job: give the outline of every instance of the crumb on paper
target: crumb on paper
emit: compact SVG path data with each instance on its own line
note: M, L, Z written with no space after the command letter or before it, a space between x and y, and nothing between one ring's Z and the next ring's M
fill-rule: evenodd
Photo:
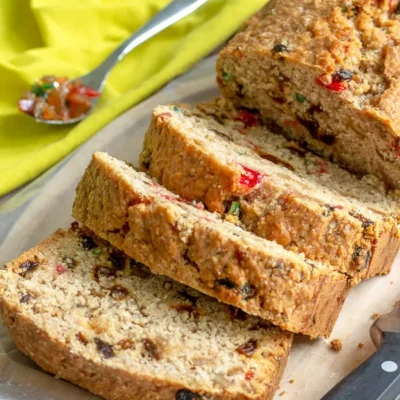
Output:
M363 348L364 347L364 343L360 342L358 345L358 348Z
M330 349L333 351L338 352L342 350L342 344L341 339L333 339L330 343Z
M288 381L290 382L288 383L292 384L296 381L293 379L292 379Z
M391 281L390 284L394 284L394 281Z
M281 397L285 395L286 393L287 392L283 391L278 395Z
M375 313L372 315L372 319L377 319L378 318L380 314L379 313Z

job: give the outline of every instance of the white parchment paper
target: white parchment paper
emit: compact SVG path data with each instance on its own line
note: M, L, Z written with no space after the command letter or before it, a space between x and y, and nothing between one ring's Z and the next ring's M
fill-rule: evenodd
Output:
M55 174L40 184L40 190L29 204L17 216L17 220L4 239L0 249L0 262L3 264L48 236L59 227L67 228L72 220L70 216L75 187L89 162L93 151L105 151L118 158L137 164L144 134L149 123L152 109L157 105L173 102L195 103L209 99L218 94L215 82L214 64L216 59L211 58L198 65L193 71L169 85L156 95L121 116L106 127L79 149L60 166ZM339 338L343 341L343 349L336 353L329 349L329 340L321 339L312 341L300 336L296 338L282 383L276 395L276 399L317 400L342 378L372 354L375 349L369 337L369 328L373 321L372 317L373 313L384 313L390 311L394 302L400 298L400 263L397 257L391 275L372 279L361 284L351 291L330 339ZM0 399L61 400L86 400L98 398L82 390L42 372L33 362L16 350L4 327L0 327ZM359 342L365 346L359 347Z

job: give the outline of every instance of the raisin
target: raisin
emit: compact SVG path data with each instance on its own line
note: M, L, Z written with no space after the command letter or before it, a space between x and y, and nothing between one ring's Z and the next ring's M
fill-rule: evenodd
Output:
M75 221L71 223L71 225L70 229L74 232L78 230L79 228L79 223L76 221Z
M199 394L195 393L192 392L185 389L183 389L176 392L175 399L178 400L201 400L202 397Z
M138 262L132 259L130 261L130 274L137 277L144 279L151 277L153 275L150 270L149 268Z
M245 283L241 288L241 292L245 300L248 300L255 297L255 287L249 283Z
M185 291L179 292L184 298L186 300L190 302L195 306L199 298L190 294L187 290L183 290Z
M195 316L193 317L197 317L200 315L198 309L192 304L182 304L178 305L175 305L171 307L180 313L184 312L188 312L189 314Z
M347 86L341 81L336 81L332 79L332 82L330 83L326 83L324 79L321 78L323 77L320 77L316 78L316 83L320 86L324 87L329 90L336 92L341 92L346 90L347 88Z
M257 348L258 345L257 340L253 339L251 339L245 343L237 348L236 350L239 354L244 355L248 356L246 357L251 357L255 352Z
M239 309L233 306L230 306L228 307L230 316L234 319L236 319L242 321L246 320L247 316L246 313Z
M124 299L129 296L129 290L126 288L120 285L115 285L111 287L110 292L111 295L114 299L119 301Z
M20 303L25 304L26 304L30 301L31 297L31 295L29 294L25 294L25 295L21 297L20 302Z
M152 160L152 157L153 156L149 155L145 157L141 160L141 165L145 170L149 170Z
M365 229L369 227L370 226L374 225L374 222L370 220L358 213L353 211L350 211L349 214L360 221L361 221L363 229Z
M349 70L343 69L341 69L332 75L332 80L333 82L337 82L350 81L351 80L353 76L353 72Z
M228 289L233 289L237 287L237 285L232 281L228 278L224 278L222 279L218 279L215 281L216 285L223 286L227 288Z
M115 269L120 271L123 270L124 270L126 257L124 253L120 251L114 250L110 253L109 258L109 260L112 264Z
M279 44L274 45L273 49L272 49L274 53L288 52L289 50L287 46L281 43Z
M160 350L158 347L151 339L146 338L142 340L143 344L143 347L150 357L158 361L161 357Z
M96 338L94 339L96 346L97 350L107 359L111 358L115 356L115 354L111 345L105 342L98 338Z
M76 335L76 338L82 343L86 346L88 343L88 341L86 337L80 332L79 331Z
M36 261L32 261L28 260L21 264L19 268L21 270L19 273L20 276L25 277L27 274L32 272L38 268L39 262L35 260Z
M98 283L101 277L106 277L108 278L113 277L114 277L116 273L115 269L111 267L104 265L96 264L94 267L93 276L94 274L94 278Z
M265 321L260 321L256 323L256 324L249 328L250 331L259 331L257 330L262 329L266 330L270 329L272 325L269 323Z
M366 250L367 249L357 246L356 246L352 256L354 264L355 263L358 271L368 268L370 261L371 256L370 252ZM365 261L361 265L359 259L360 257L364 259Z
M91 250L97 247L97 246L95 242L92 237L84 235L81 236L81 241L83 248L87 250Z

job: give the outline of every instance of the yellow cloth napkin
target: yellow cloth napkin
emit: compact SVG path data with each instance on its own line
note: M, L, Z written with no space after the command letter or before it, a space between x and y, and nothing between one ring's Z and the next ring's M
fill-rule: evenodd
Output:
M169 4L168 0L1 0L0 25L0 196L35 177L57 162L120 114L139 102L173 78L187 69L211 51L231 34L252 14L262 7L266 0L209 0L202 8L135 50L116 66L109 77L98 109L84 121L75 126L53 127L36 123L30 118L17 111L17 100L36 78L51 74L73 78L84 74L96 66L121 42L146 22L159 10Z

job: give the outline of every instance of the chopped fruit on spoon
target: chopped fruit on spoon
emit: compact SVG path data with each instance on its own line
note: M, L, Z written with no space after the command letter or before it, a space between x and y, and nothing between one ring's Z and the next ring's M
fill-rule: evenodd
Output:
M93 89L84 85L78 80L74 81L70 81L65 77L45 76L33 84L31 91L25 93L18 103L18 107L20 111L30 115L37 119L66 121L67 120L77 118L90 111L92 106L91 99L100 96L100 93Z

